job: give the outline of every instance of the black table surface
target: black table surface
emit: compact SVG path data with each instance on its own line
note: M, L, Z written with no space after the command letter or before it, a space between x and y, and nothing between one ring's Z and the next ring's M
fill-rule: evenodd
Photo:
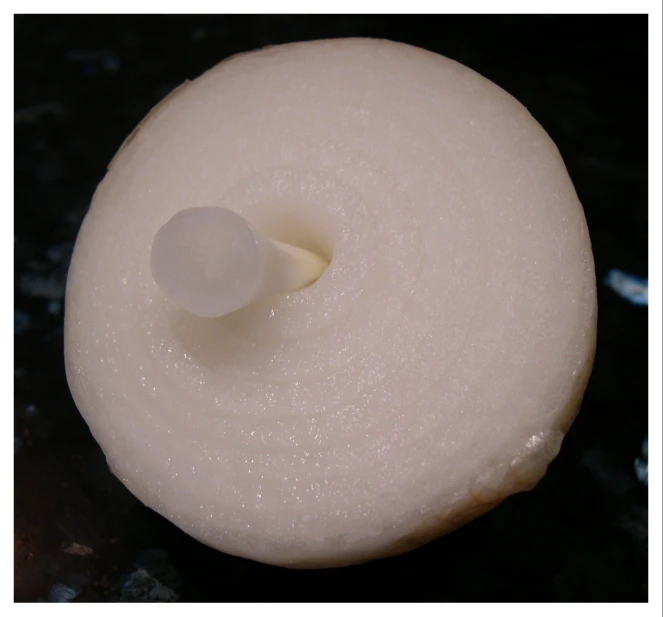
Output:
M647 277L647 16L602 16L16 16L15 25L15 599L19 601L57 600L78 593L74 601L467 601L647 601L647 487L637 477L633 465L647 432L647 308L631 304L602 283L611 268ZM406 555L349 568L314 571L291 571L229 556L203 546L140 503L113 477L70 396L63 367L63 296L68 262L75 238L95 188L119 145L146 113L173 88L233 54L283 42L352 36L387 38L420 46L462 62L509 91L529 109L557 143L586 212L596 262L599 308L598 348L594 370L580 414L548 474L534 491L512 497L490 513L455 532Z

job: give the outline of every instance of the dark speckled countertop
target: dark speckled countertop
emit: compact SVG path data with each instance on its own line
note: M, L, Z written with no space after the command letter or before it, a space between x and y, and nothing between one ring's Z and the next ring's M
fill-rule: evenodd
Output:
M198 601L647 601L647 487L634 468L647 432L647 308L621 297L602 282L611 268L647 277L647 17L638 16L553 17L253 16L122 17L16 16L15 26L15 600L19 601ZM464 63L509 91L531 111L558 145L586 211L599 279L599 323L597 360L581 412L547 476L533 492L515 496L490 513L454 533L409 554L356 567L323 571L288 571L225 555L202 546L138 502L111 474L69 394L63 367L63 296L68 262L76 234L95 188L119 145L150 108L183 80L194 77L230 55L275 43L346 36L382 37L418 45Z

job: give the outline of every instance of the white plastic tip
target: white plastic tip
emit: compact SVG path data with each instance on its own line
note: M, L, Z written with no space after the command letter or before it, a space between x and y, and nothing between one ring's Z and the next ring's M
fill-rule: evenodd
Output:
M219 317L244 307L261 297L296 291L309 285L319 278L328 265L327 261L315 254L300 248L265 238L258 234L242 216L230 210L216 207L199 207L180 211L159 229L152 244L150 265L154 281L169 299L198 317Z

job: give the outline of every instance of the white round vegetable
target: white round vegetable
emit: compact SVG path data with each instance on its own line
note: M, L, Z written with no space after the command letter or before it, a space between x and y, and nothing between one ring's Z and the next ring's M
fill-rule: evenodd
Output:
M431 52L387 41L351 39L285 45L233 57L175 91L149 114L120 149L98 189L77 241L67 284L65 334L67 374L74 399L117 476L138 498L200 541L228 553L289 567L320 567L351 564L405 551L452 529L540 480L576 414L591 370L595 345L596 295L592 253L583 211L556 147L524 107L497 86L467 68Z

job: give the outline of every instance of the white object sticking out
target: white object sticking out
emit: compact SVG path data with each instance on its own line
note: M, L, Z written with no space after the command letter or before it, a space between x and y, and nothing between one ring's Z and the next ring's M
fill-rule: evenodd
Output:
M151 269L155 282L172 301L196 316L214 318L233 312L263 297L296 291L309 285L319 278L329 264L324 259L304 249L266 238L257 233L243 217L228 209L216 207L199 207L180 211L159 229L153 241L151 255Z

